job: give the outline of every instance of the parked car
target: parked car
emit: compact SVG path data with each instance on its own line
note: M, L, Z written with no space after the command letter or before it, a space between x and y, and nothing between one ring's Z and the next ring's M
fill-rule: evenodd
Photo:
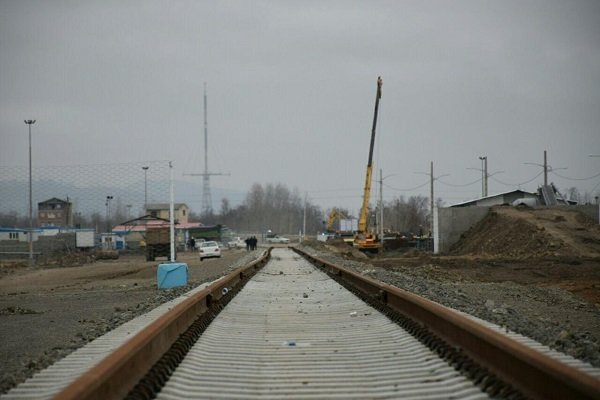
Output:
M221 255L221 251L219 245L214 241L205 241L200 244L199 252L200 260L201 262L205 258L215 257L220 259Z
M227 243L227 246L230 248L246 248L246 244L244 240L243 240L239 237L235 237Z
M269 237L266 238L266 242L269 243L275 243L286 244L290 243L290 239L280 236L276 235L275 236Z

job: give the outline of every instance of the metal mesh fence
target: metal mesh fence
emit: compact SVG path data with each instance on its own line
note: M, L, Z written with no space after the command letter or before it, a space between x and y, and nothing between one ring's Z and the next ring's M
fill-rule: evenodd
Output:
M38 204L55 198L71 203L72 220L68 224L76 227L98 228L98 224L114 224L143 215L145 203L168 203L170 199L169 182L169 161L148 161L116 164L56 166L34 166L32 170L32 194L34 227L40 225ZM29 227L29 168L25 166L0 166L0 227Z

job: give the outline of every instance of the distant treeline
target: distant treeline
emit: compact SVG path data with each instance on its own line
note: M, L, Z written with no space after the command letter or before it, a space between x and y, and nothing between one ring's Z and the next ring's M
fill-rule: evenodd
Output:
M306 201L298 189L290 190L285 184L255 184L251 187L244 201L234 208L226 197L222 199L220 209L216 212L209 215L201 215L191 212L190 221L199 221L206 225L225 225L234 231L245 232L264 232L268 230L283 234L296 234L302 231L306 212L306 233L312 235L325 230L329 209L324 210L307 199ZM384 202L384 228L388 230L417 233L421 230L426 234L429 230L429 198L421 196L400 197ZM92 228L98 231L106 231L107 227L112 227L132 218L125 205L117 198L110 214L110 221L106 220L106 213L95 212L88 215L78 212L73 213L73 222L76 227L85 228ZM0 227L10 227L25 228L29 227L29 217L13 211L0 213ZM376 210L374 206L370 215L370 226L376 227ZM357 215L351 215L346 209L338 208L349 218L357 218ZM34 227L37 225L34 210Z
M277 233L291 234L299 232L303 228L304 214L306 208L306 234L315 234L325 230L326 221L330 210L323 210L318 206L311 203L310 199L305 200L297 189L291 190L283 184L270 184L262 185L255 183L247 194L246 198L238 207L231 207L228 198L222 198L220 212L210 215L197 215L192 213L192 219L209 224L223 224L236 231L251 232L263 232L269 229ZM426 234L429 229L429 198L421 196L411 196L407 198L400 196L384 203L384 229L402 232L412 232L416 233L423 229ZM372 209L370 217L371 227L376 225L375 209ZM359 216L349 214L348 210L337 207L341 212L349 218L356 218Z

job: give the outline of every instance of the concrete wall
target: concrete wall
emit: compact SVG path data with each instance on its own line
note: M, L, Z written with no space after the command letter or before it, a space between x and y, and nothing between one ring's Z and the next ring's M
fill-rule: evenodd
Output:
M490 207L484 207L475 206L471 207L438 208L437 212L437 220L435 236L438 240L436 247L438 253L445 253L449 251L450 247L460 239L461 235L465 232L472 226L484 218L488 214Z

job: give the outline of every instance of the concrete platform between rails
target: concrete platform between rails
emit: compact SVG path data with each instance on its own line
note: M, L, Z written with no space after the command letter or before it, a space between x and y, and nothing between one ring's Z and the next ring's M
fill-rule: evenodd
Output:
M202 398L261 398L331 398L348 399L380 398L427 399L456 397L465 399L488 398L480 390L386 317L362 301L289 249L273 249L271 260L228 305L207 329L160 393L157 399Z

